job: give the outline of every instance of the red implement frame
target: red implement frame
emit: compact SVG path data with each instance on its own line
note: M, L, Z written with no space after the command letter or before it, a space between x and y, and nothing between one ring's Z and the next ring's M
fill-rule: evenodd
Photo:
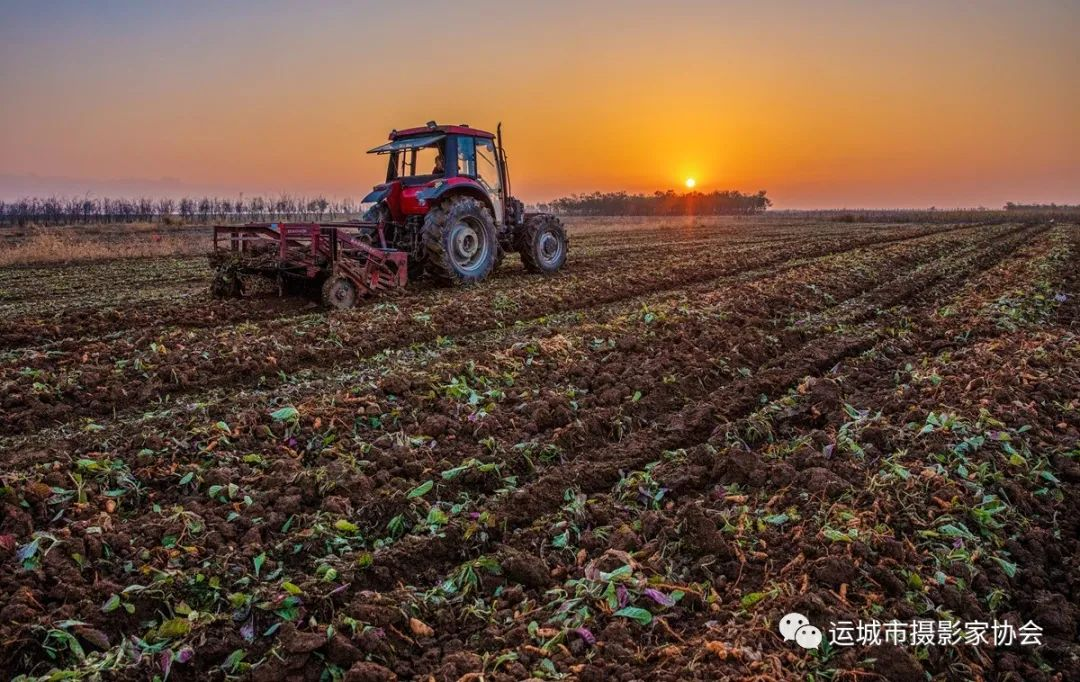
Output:
M219 263L232 263L239 271L269 275L285 274L307 278L342 276L348 278L362 295L407 284L407 252L386 248L381 223L259 223L242 225L218 225L213 227L214 259Z

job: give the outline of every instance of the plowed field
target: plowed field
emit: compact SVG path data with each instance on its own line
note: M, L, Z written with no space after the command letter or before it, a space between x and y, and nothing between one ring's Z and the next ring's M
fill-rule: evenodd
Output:
M185 257L0 269L0 671L29 678L334 680L709 679L1056 679L1080 679L1080 321L1080 226L1068 224L916 225L821 224L776 220L577 221L566 270L551 279L528 275L513 257L484 284L461 290L418 285L341 314L300 299L210 300L206 259ZM923 620L1038 625L1042 643L826 645L807 651L780 636L778 621L794 610L825 631L830 622Z

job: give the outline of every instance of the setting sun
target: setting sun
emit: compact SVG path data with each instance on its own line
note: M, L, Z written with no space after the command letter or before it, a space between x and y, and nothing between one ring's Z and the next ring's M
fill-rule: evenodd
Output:
M685 184L687 188L691 188L695 187L697 181L693 178L688 178L685 180Z

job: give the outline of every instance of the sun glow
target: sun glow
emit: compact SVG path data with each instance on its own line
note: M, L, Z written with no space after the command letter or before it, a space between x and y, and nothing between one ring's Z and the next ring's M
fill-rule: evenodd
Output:
M696 184L696 180L693 178L688 178L685 180L685 184L687 188L694 188Z

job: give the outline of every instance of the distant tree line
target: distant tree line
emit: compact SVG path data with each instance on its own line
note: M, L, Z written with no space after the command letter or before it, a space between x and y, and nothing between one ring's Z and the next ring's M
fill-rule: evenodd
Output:
M738 191L717 191L706 193L694 191L681 194L669 189L665 192L657 191L652 194L633 194L625 192L594 192L590 194L575 194L538 205L538 210L574 216L632 216L710 215L731 214L750 214L764 211L773 204L763 189L755 194L744 194Z
M1057 204L1053 203L1049 204L1020 204L1012 202L1007 202L1004 208L1008 211L1067 211L1072 212L1080 210L1080 205Z
M339 220L358 217L360 207L349 199L337 201L320 196L307 198L283 194L276 197L253 196L228 199L213 197L172 199L82 198L27 198L8 202L0 201L0 225L54 225L104 223L138 223L142 222L172 224L263 221L308 221Z

